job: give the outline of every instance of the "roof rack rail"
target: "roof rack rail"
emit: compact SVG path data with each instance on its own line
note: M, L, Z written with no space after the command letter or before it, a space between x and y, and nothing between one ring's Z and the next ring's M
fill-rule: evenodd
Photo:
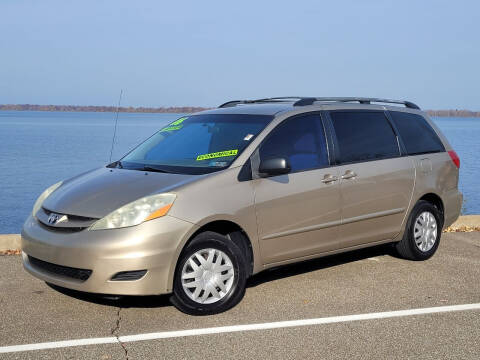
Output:
M235 100L226 102L220 105L219 108L232 107L241 104L250 104L284 102L288 102L295 101L292 106L304 106L311 105L318 101L331 102L358 102L361 104L370 104L373 102L377 103L396 104L404 105L405 107L413 109L420 109L420 107L414 103L409 101L376 98L360 97L311 97L289 96L279 97L265 98L253 100Z
M392 104L398 104L405 105L405 107L415 109L420 109L420 107L414 103L409 101L396 100L388 99L376 98L354 97L311 97L307 98L302 98L293 104L295 106L302 106L311 105L317 101L322 101L329 102L327 101L336 102L358 102L361 104L369 104L373 102Z
M234 100L226 102L217 107L219 108L232 107L241 104L269 103L276 102L284 102L305 99L305 97L295 96L287 96L283 97L276 97L266 98L251 100Z

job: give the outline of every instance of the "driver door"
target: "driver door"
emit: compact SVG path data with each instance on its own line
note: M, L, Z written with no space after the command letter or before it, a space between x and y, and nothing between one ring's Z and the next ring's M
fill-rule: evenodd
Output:
M266 138L260 146L256 154L260 161L271 158L285 158L290 164L292 170L289 174L267 177L261 177L254 180L255 204L261 253L264 263L276 263L338 249L338 230L341 219L339 180L336 167L330 167L325 133L322 120L319 113L309 113L295 116L280 123Z

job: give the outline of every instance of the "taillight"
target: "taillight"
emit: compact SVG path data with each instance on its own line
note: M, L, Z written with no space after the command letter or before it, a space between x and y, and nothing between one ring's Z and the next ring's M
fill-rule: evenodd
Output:
M456 166L458 168L460 168L460 160L457 154L454 150L451 150L447 152L450 156L453 162Z

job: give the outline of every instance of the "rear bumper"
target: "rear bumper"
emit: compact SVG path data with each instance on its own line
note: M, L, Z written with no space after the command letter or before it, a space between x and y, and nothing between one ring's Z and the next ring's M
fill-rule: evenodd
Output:
M52 231L39 224L31 215L24 224L21 238L24 268L35 277L62 287L93 293L124 295L146 295L161 294L171 292L171 286L176 260L183 240L193 229L194 225L188 222L168 216L153 220L131 228L92 231L87 230L71 233ZM69 276L70 273L56 271L55 266L41 267L29 260L29 256L53 264L76 269L92 270L87 280L82 280ZM120 272L136 270L147 270L146 274L138 280L118 281L111 281L112 276Z
M463 202L463 194L456 189L452 189L444 194L443 198L444 206L444 228L448 227L456 221L460 215Z

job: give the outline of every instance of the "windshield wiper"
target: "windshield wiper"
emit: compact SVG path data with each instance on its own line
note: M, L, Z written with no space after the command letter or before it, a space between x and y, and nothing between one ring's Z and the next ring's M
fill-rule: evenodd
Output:
M159 168L150 166L148 165L144 165L143 168L137 169L139 170L148 171L164 173L173 173L164 169Z

